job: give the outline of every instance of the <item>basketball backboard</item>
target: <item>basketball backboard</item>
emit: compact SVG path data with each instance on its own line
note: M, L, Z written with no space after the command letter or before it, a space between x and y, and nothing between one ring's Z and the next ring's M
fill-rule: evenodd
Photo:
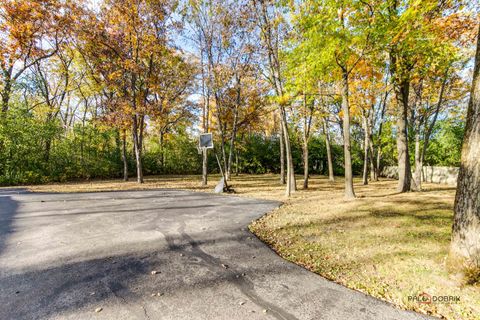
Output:
M211 149L214 147L213 144L213 138L212 133L201 133L199 137L199 148L204 149L202 148Z

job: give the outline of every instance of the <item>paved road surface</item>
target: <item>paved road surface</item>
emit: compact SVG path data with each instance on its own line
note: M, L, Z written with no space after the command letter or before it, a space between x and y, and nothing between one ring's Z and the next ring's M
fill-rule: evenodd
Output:
M45 319L232 319L424 319L420 315L395 309L388 304L330 282L280 258L246 229L249 222L279 205L275 202L209 194L169 190L67 194L36 194L23 192L0 190L0 320Z

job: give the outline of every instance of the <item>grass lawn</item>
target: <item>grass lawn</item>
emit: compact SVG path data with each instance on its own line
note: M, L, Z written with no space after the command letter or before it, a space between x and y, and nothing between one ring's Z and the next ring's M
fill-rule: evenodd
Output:
M358 199L351 201L343 200L343 182L340 178L336 183L329 183L325 177L316 176L312 177L309 190L299 190L289 200L284 197L284 186L280 185L276 175L243 175L233 178L232 184L238 195L284 201L283 206L251 224L250 229L284 258L298 264L331 280L390 302L402 308L452 319L480 319L480 285L462 285L460 281L447 273L445 263L450 239L455 189L446 185L426 184L423 192L401 194L395 194L396 181L383 181L364 186L357 180L355 186ZM28 189L40 192L69 192L163 188L174 188L201 191L211 191L218 179L218 175L210 178L208 189L200 187L200 176L146 177L144 185L139 186L134 181L125 183L118 180L32 186ZM460 302L449 304L442 303L424 304L407 300L409 296L415 296L424 292L433 296L460 296Z

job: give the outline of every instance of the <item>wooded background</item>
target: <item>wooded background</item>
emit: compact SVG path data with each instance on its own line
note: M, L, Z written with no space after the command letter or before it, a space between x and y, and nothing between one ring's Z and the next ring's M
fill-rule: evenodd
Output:
M203 160L196 150L199 132L214 132L216 151L227 173L280 173L283 182L287 170L305 174L304 187L308 187L308 173L329 174L328 158L332 159L330 174L343 175L350 166L354 174L375 180L381 167L400 163L405 150L414 172L425 164L432 166L459 166L465 111L471 82L474 42L478 13L469 1L305 1L290 3L263 1L231 1L109 0L92 2L51 0L5 0L0 5L0 90L2 101L0 125L0 184L9 185L85 179L136 176L141 183L143 174L182 174L201 173ZM216 161L211 151L206 162L208 172L219 172Z

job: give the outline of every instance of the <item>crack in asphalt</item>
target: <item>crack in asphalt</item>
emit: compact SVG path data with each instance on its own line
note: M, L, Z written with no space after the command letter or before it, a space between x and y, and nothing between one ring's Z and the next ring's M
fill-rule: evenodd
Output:
M128 305L132 303L129 303L125 297L119 293L120 290L113 287L108 283L103 280L99 281L117 298L123 301L124 305ZM151 319L144 305L140 303L136 303L142 308L143 312L143 313L146 319L150 320ZM114 285L118 285L118 283L114 283ZM122 289L122 287L119 288ZM105 277L107 276L106 274Z
M144 314L146 318L146 319L150 320L150 316L148 314L147 310L144 305L141 305L142 308L144 312Z
M254 288L254 284L249 280L244 277L237 277L241 273L230 267L227 269L222 266L222 260L211 255L202 250L198 244L185 230L186 225L184 221L179 221L180 225L177 230L180 237L179 241L187 242L190 246L192 255L202 260L210 271L217 273L220 271L229 275L230 282L236 286L246 297L256 305L265 310L268 310L275 318L283 320L298 320L298 318L279 307L271 303L260 297ZM156 228L156 230L164 235L170 250L174 251L178 250L179 246L175 244L175 238L171 234L167 234Z

